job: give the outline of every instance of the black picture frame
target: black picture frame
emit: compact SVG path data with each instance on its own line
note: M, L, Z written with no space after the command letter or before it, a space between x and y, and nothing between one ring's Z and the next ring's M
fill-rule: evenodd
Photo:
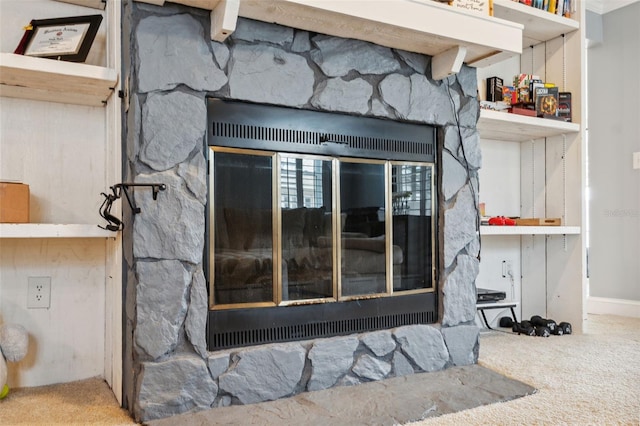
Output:
M92 15L36 20L32 20L14 53L28 56L76 62L85 62L103 18L100 14Z

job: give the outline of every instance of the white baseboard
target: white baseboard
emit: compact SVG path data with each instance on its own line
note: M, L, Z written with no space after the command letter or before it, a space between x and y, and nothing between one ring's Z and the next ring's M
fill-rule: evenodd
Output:
M615 315L636 318L640 318L640 301L630 300L595 297L589 297L587 300L587 313L592 314L602 314Z

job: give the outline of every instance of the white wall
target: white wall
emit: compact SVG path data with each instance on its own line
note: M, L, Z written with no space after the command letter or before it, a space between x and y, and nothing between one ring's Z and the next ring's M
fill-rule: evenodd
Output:
M97 239L0 239L0 323L19 323L29 331L29 353L24 361L9 364L9 387L25 387L64 382L103 375L105 363L105 284L106 240ZM115 182L106 182L106 109L100 108L7 98L0 98L0 179L19 180L29 185L31 192L31 222L96 224L103 223L97 212L103 198L99 195ZM97 14L102 11L46 0L0 0L0 51L12 53L23 34L22 27L34 19ZM51 304L49 309L30 309L26 307L28 277L51 276ZM105 60L104 21L86 63L103 66Z
M640 28L637 21L640 16L640 3L636 3L603 15L603 41L594 45L588 50L589 166L589 176L591 192L590 212L590 245L589 268L590 295L589 312L599 312L609 309L614 313L640 316L640 170L632 168L632 152L640 152L640 115L638 107L640 63Z

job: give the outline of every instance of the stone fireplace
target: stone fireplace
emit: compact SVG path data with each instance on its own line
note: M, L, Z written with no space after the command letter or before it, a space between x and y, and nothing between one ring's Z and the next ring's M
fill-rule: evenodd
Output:
M477 174L481 160L476 122L479 112L475 69L464 66L459 74L441 81L432 81L428 56L240 18L235 32L223 43L209 40L209 12L172 4L162 7L133 2L125 6L125 63L130 71L125 121L125 181L163 183L168 187L155 200L145 190L134 193L140 214L125 216L125 324L123 392L125 405L140 422L193 410L273 400L305 392L476 363L479 347L475 315L475 279L478 273L480 244L477 229ZM209 202L207 128L207 101L212 98L436 126L438 130L437 162L437 254L435 291L431 293L438 304L436 321L328 337L215 350L206 342L210 301L207 279L207 210Z

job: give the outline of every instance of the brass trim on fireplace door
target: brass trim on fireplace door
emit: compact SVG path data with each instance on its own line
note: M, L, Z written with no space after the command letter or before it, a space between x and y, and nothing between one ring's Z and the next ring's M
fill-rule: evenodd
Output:
M272 228L273 250L272 256L273 262L272 294L274 303L277 305L282 302L282 256L281 252L282 242L282 216L280 203L281 187L280 178L281 156L275 152L272 168L272 188L274 185L276 189L272 189Z
M388 161L385 164L385 216L385 264L386 262L385 271L386 289L387 295L393 295L393 228L392 195L391 187L392 183L392 163Z
M211 152L213 152L209 159L210 175L209 174L210 190L210 199L211 203L210 210L210 221L209 272L209 285L210 295L209 300L210 306L209 310L219 310L239 308L250 308L271 307L276 306L275 301L267 302L238 303L228 304L215 304L214 290L215 288L215 272L214 267L216 263L212 261L215 254L215 247L214 230L215 224L214 220L215 216L215 175L214 170L216 152L225 153L240 154L270 157L272 158L272 169L276 160L277 153L270 151L214 146L210 146ZM274 202L274 198L272 195L272 206ZM274 248L276 243L274 240Z

